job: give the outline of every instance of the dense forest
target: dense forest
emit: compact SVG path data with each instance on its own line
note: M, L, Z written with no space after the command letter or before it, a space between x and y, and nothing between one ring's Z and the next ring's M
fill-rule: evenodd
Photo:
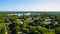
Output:
M0 34L60 34L60 12L0 12Z

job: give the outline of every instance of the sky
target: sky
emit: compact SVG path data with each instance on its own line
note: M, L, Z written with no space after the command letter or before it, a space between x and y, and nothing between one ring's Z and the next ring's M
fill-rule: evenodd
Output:
M60 0L0 0L0 11L60 11Z

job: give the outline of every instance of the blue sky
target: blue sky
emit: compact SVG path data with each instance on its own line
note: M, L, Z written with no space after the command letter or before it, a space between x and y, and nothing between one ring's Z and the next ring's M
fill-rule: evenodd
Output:
M60 0L0 0L0 11L60 11Z

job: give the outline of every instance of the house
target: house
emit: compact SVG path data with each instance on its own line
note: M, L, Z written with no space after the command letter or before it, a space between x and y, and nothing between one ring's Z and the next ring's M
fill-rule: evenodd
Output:
M17 19L18 22L19 20L21 25L22 24L24 23L23 19Z
M30 23L34 22L34 20L27 20L28 23Z
M26 15L30 15L32 13L25 13L27 14L23 14Z
M13 15L20 16L24 14L9 14L7 14L12 16Z
M20 23L22 24L25 23L21 21Z
M46 16L45 21L50 22L54 21L56 19L53 18L47 17Z
M12 24L12 22L11 22L7 22L9 23L1 23L7 25Z
M53 24L50 24L46 25L47 30L48 29L51 29L55 27L55 25Z
M22 31L18 32L21 34L27 34Z

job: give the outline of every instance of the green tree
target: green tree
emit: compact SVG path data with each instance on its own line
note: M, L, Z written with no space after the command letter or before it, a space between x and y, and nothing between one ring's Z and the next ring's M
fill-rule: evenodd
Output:
M0 19L0 23L4 23L6 21L4 19Z
M9 28L5 25L4 24L0 24L0 34L5 34L5 32L7 32Z
M55 29L56 34L60 34L60 24L58 24Z

